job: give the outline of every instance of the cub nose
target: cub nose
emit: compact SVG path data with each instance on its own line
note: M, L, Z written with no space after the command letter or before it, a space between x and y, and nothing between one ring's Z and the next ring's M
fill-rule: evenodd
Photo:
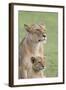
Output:
M46 36L47 35L43 35L44 39Z
M44 65L41 66L44 68Z

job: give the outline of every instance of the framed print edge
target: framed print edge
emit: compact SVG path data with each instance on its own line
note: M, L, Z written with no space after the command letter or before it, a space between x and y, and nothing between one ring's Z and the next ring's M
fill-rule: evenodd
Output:
M44 5L36 4L31 4L17 3L9 3L9 86L12 87L26 86L30 86L43 85L53 85L60 84L64 84L64 6L48 5ZM14 85L14 5L23 5L27 6L25 5L30 6L37 6L41 7L39 6L44 7L53 7L62 8L63 10L63 16L62 14L63 18L63 81L61 82L45 83L36 84L32 84L18 85Z
M64 62L65 58L65 52L64 54L65 50L65 29L64 31L65 25L65 20L64 22L65 14L65 7L63 5L63 85L65 82L65 72L64 74L65 70L65 60Z
M14 64L13 59L14 61L13 56L14 58L14 52L13 54L14 50L13 52L14 48L13 50L14 46L13 43L14 45L13 40L14 42L13 38L14 40L14 34L13 29L14 31L13 26L13 21L14 23L13 19L14 21L13 16L13 4L10 3L9 6L9 86L12 86L10 87L14 86L13 83L14 77L13 79L13 74L14 70L13 72L14 68L13 70Z

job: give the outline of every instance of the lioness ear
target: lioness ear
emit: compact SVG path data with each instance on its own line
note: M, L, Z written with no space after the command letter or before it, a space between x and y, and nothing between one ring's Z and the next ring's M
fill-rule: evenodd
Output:
M35 61L35 57L31 57L31 62L34 63Z
M29 25L25 24L24 25L25 28L29 33L30 29Z
M44 24L42 23L38 25L42 28L45 29L46 29L46 26L44 22Z

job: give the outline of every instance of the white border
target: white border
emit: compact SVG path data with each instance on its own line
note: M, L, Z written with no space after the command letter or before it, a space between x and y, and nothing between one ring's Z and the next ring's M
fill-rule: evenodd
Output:
M34 84L49 83L56 83L64 81L63 80L63 74L62 76L63 70L63 55L62 57L63 53L63 20L62 15L63 11L62 8L55 8L51 7L53 8L49 7L37 7L33 6L35 7L31 6L14 6L14 85L19 85ZM19 80L18 77L18 12L19 10L30 11L34 11L49 12L57 12L58 14L58 53L59 51L58 56L58 77L50 78L46 78L42 79L44 78L40 79L31 79L27 80L29 79L25 79Z

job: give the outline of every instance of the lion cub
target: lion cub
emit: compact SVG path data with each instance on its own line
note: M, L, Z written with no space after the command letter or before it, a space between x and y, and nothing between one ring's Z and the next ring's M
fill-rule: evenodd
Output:
M44 77L44 73L43 70L45 67L45 62L44 58L38 56L36 57L31 57L31 59L32 67L28 73L28 77L26 78L40 78Z
M43 58L44 56L44 50L43 43L45 43L47 39L46 30L45 25L41 24L37 24L27 25L26 24L24 25L26 32L25 38L21 41L21 42L19 46L19 79L26 78L28 77L28 74L31 69L32 71L31 67L32 69L31 57L34 57L39 56Z

